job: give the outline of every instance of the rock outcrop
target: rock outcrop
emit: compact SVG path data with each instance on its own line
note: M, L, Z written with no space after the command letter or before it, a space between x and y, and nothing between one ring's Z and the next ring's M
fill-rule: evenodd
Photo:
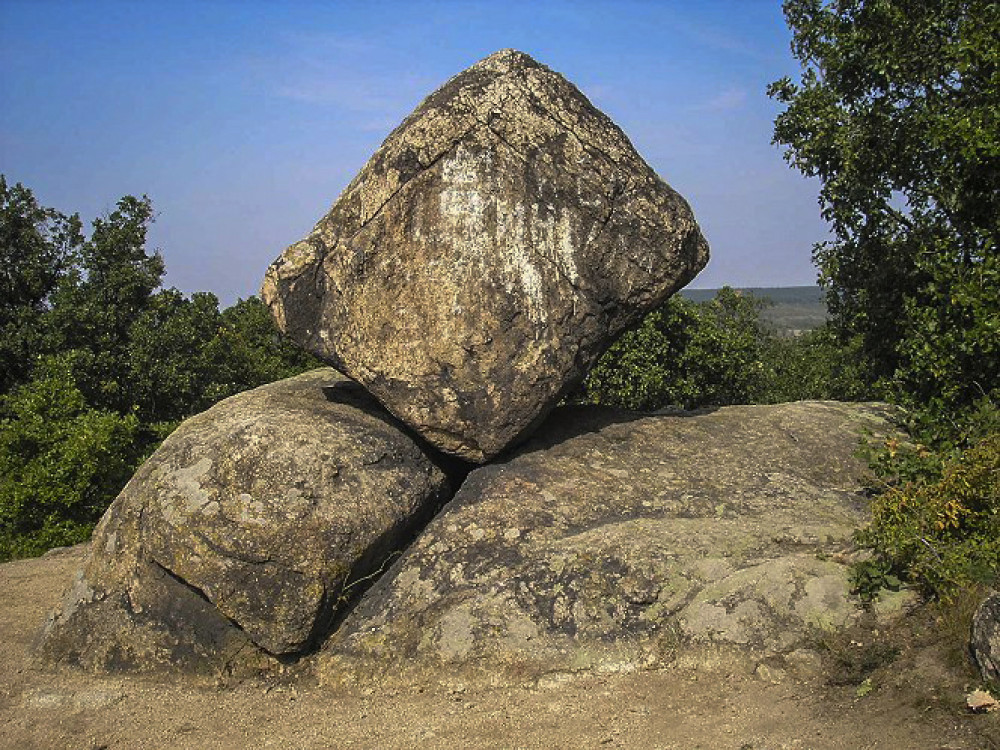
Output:
M775 406L728 407L704 412L642 415L600 408L560 407L512 460L474 470L455 497L351 613L320 655L321 674L330 683L410 675L419 681L443 674L495 680L562 670L626 670L707 653L793 661L819 657L801 650L817 633L853 624L861 613L848 591L845 554L852 549L852 533L866 518L859 480L861 465L853 456L860 429L887 430L883 406L803 401Z
M353 383L332 370L322 369L234 396L183 423L142 466L110 508L95 531L88 560L62 605L48 620L38 647L46 659L98 669L240 669L268 665L272 656L294 655L312 647L350 596L353 583L373 573L425 523L451 492L446 475L382 407Z
M1000 591L995 591L981 603L974 615L971 632L970 649L984 679L1000 683Z
M308 237L285 250L268 271L261 293L281 328L304 347L364 385L394 414L443 451L480 463L524 437L622 331L691 280L707 261L708 249L687 203L648 167L622 132L567 80L519 52L504 49L459 74L423 102L387 139Z

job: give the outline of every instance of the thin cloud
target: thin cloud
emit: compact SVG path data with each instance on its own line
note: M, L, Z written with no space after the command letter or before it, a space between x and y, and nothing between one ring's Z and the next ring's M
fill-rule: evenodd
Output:
M703 111L724 112L734 111L743 107L746 103L748 99L748 90L741 88L727 88L706 101L696 106L695 109Z
M303 50L310 54L321 50L330 53L356 55L379 53L384 47L374 40L360 35L348 35L332 32L295 30L282 32L282 36L294 49Z
M325 33L298 33L280 35L280 47L242 61L247 80L266 95L280 99L336 109L346 113L363 116L368 123L396 119L403 116L440 82L414 73L400 75L396 71L388 72L384 64L371 63L378 58L364 52L377 49L376 43L361 37L348 37Z
M301 79L292 82L277 84L272 90L272 94L280 98L317 105L328 105L355 112L367 113L380 112L396 108L401 98L398 94L399 87L390 80L356 74L344 78L342 73Z
M675 27L699 45L716 51L759 61L771 60L774 56L773 50L762 48L756 41L744 36L738 36L721 27L701 23L678 21Z
M584 85L580 87L583 93L592 101L596 101L604 99L614 94L614 87L608 84L596 83L598 84Z

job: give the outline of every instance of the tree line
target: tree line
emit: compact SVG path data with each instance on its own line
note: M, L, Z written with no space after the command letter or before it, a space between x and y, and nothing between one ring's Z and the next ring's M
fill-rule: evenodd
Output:
M161 285L165 269L161 256L146 249L146 235L154 214L149 198L123 197L109 215L96 219L86 235L79 215L67 215L39 205L30 189L0 177L0 559L37 554L49 548L85 540L101 514L141 462L179 422L227 396L317 366L317 362L281 338L263 304L253 296L221 310L214 294L201 292L189 296Z

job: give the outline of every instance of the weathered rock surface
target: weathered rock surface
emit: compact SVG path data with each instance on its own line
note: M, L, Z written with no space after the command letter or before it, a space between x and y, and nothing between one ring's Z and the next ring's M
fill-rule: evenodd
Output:
M468 68L429 97L391 134L308 237L288 248L267 272L261 293L281 328L303 346L364 385L393 413L442 450L475 461L485 461L527 434L620 332L693 278L708 260L708 249L687 203L649 168L620 130L568 81L520 52L505 49Z
M355 581L372 573L425 522L449 493L447 476L369 395L332 369L322 369L231 397L183 423L138 471L97 526L86 563L60 608L48 619L39 643L40 654L51 661L80 664L95 669L149 669L167 665L189 669L231 669L267 665L271 655L294 654L312 646L325 632Z
M995 591L983 601L974 615L971 632L970 649L984 678L1000 683L1000 591Z
M849 595L844 554L851 551L853 530L864 521L859 462L853 456L862 426L877 432L887 429L882 405L803 402L773 406L731 407L702 412L646 416L599 408L560 407L514 459L475 470L455 497L357 606L318 657L323 680L338 682L410 675L417 680L436 676L529 676L558 670L624 670L714 653L718 659L788 659L793 672L817 632L849 626L861 615L856 600Z

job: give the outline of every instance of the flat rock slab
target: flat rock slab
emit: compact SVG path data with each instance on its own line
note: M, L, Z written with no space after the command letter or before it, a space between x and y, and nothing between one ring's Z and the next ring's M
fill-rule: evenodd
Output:
M48 619L38 649L46 660L103 670L173 668L211 670L266 667L275 655L293 655L310 648L326 631L337 612L351 596L353 583L372 574L429 519L451 492L446 474L370 395L332 369L325 368L228 398L178 427L131 479L95 530L88 559L60 608Z
M861 615L855 599L849 595L844 554L852 549L852 532L866 519L855 452L862 427L885 433L885 406L802 401L776 406L728 407L712 411L645 416L594 407L561 407L513 460L474 470L459 492L351 614L319 655L321 677L331 683L410 677L481 675L493 680L575 670L620 671L685 659L687 654L752 654L756 658L808 658L801 648L819 633L847 627Z
M440 449L471 461L483 462L525 436L622 331L691 280L708 260L708 249L687 203L644 163L621 130L567 80L522 53L504 49L459 74L430 96L391 134L308 237L285 250L268 271L261 292L281 328L303 346L367 387L388 409Z

